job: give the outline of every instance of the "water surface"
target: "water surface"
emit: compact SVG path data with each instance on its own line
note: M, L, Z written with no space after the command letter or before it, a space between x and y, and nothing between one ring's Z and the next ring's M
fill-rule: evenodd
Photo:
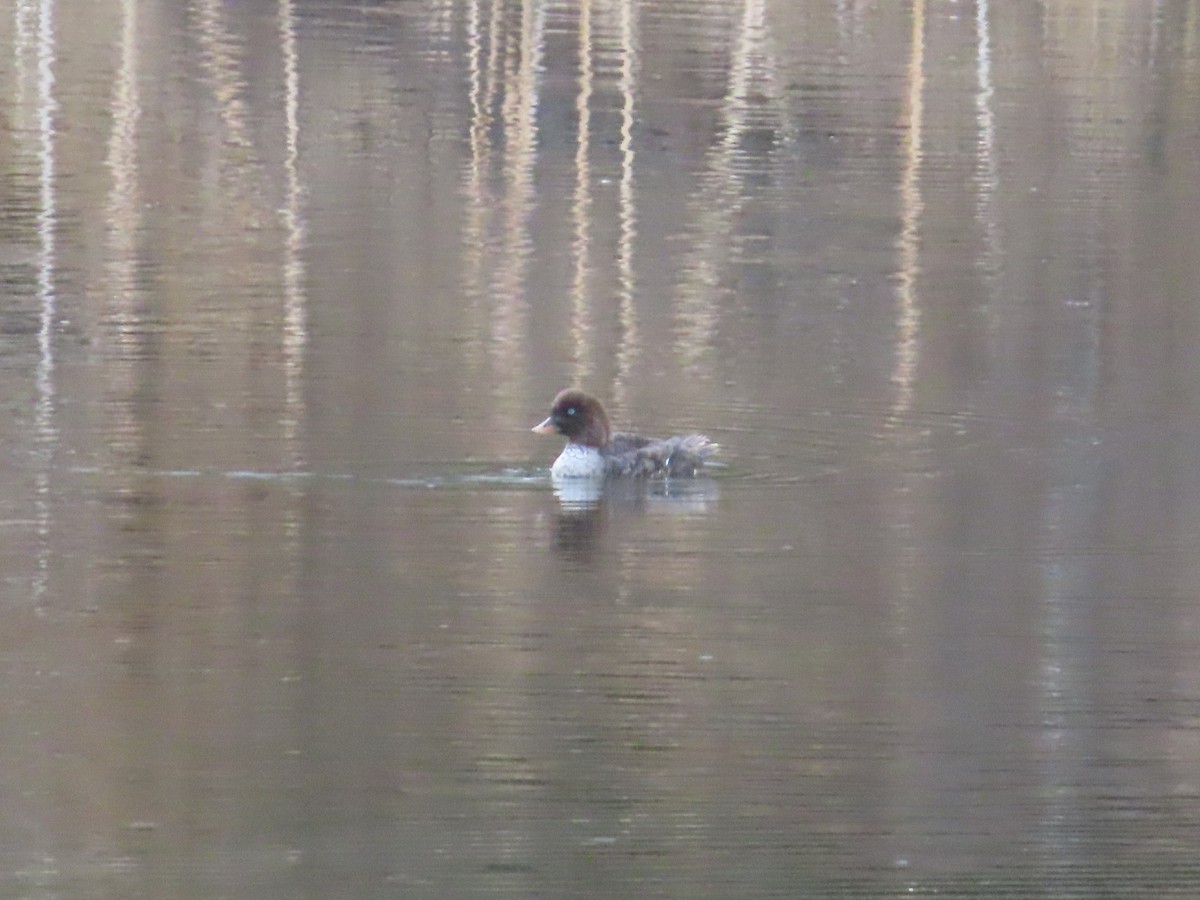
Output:
M1200 5L1193 1L1136 3L434 0L425 3L100 1L84 16L63 2L19 0L0 19L0 437L0 670L5 686L0 757L0 894L25 897L917 896L1154 898L1200 894L1200 263ZM696 482L556 492L546 472L559 446L528 433L566 384L590 387L623 428L710 433L727 466Z

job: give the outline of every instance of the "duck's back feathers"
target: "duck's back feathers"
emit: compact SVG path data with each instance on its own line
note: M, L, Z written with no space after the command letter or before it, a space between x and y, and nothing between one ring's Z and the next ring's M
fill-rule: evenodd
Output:
M613 436L608 447L603 452L608 462L608 475L630 477L692 477L717 450L719 446L703 435L697 434L660 439L651 439L632 434L618 433Z

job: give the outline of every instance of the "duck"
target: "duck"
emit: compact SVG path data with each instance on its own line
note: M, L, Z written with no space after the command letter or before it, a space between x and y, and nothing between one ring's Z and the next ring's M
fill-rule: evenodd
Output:
M613 433L604 405L595 397L574 387L562 391L554 398L549 417L531 429L536 434L566 436L567 445L551 466L552 478L604 478L609 477L642 478L691 477L696 475L718 448L706 435L694 434L656 439L628 433Z

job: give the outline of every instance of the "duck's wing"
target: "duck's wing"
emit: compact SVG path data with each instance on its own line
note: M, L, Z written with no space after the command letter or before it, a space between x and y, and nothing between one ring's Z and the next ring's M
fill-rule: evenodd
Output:
M691 477L719 448L704 435L696 434L657 440L629 434L616 434L612 439L607 453L609 474L630 477Z

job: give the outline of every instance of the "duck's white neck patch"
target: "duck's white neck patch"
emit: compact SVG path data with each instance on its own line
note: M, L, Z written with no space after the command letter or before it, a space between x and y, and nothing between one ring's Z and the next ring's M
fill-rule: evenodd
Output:
M551 466L551 475L557 478L591 478L602 477L605 473L605 461L600 451L594 448L572 443L569 443Z

